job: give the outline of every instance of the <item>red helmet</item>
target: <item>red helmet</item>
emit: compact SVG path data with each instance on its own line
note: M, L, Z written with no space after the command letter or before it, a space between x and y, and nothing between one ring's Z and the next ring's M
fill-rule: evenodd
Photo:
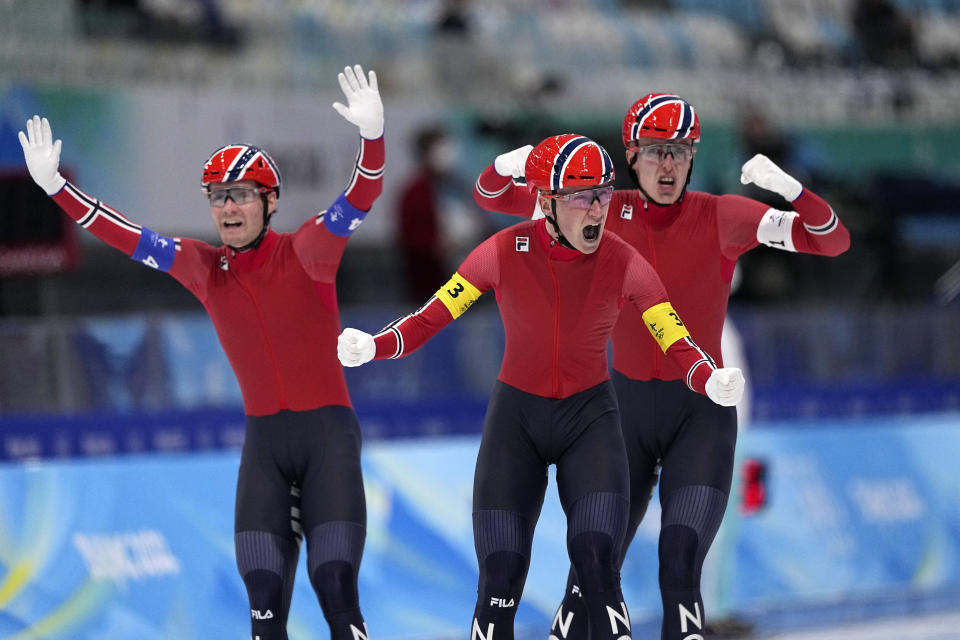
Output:
M594 187L611 183L614 178L613 164L608 154L601 145L582 135L570 133L550 137L539 143L528 155L525 166L525 177L527 185L545 192L556 192L560 190L579 187Z
M244 180L252 180L265 187L275 189L279 197L281 181L280 173L275 163L266 152L256 146L243 144L229 144L215 151L205 164L203 169L202 186L207 189L212 182L232 182Z
M698 143L700 138L700 121L693 107L682 98L674 94L650 93L633 104L624 118L622 133L623 143L627 147L641 137L657 138L666 140L691 139L693 143Z

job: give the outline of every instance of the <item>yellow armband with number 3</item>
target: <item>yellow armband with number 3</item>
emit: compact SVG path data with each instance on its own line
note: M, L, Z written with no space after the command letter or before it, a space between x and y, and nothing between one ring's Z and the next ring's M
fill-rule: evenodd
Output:
M663 302L648 309L641 315L651 334L664 352L676 341L685 337L689 337L689 333L684 324L669 302Z
M482 295L480 291L458 273L455 273L446 284L437 291L435 295L446 307L454 320L461 315Z

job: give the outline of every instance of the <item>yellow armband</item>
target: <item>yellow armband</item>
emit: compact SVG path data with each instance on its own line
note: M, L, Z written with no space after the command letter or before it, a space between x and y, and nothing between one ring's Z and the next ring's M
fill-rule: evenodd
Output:
M684 324L669 302L663 302L648 309L641 315L651 333L664 352L676 341L685 337L689 337L689 333Z
M481 292L458 273L455 273L446 284L437 291L435 295L446 307L454 319L458 318L462 314L481 296Z

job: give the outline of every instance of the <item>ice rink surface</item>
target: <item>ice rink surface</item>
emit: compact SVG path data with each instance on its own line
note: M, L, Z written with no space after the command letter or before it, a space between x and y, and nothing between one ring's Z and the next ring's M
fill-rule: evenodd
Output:
M755 635L754 637L764 640L960 640L960 610L919 616L884 618L869 622L851 623L780 633Z

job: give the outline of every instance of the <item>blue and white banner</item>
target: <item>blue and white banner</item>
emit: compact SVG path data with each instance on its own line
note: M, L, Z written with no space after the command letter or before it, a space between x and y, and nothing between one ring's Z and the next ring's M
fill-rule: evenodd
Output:
M249 623L245 591L234 564L232 521L238 453L137 455L0 465L0 637L14 640L42 638L79 640L244 637ZM744 456L763 460L767 467L768 504L753 516L738 517L727 581L735 608L762 616L764 611L813 603L867 602L878 594L898 593L903 598L960 588L960 480L954 459L960 447L960 415L855 422L781 424L749 432L743 443ZM364 466L369 521L367 542L360 577L361 603L372 637L383 639L464 637L474 608L478 567L473 549L470 499L478 435L378 441L364 445ZM518 636L541 637L549 625L566 579L565 525L552 478L534 542L531 568L517 618ZM655 498L622 569L624 592L635 625L656 624L660 615L656 551L660 511ZM327 629L301 562L289 624L291 640L327 638Z

